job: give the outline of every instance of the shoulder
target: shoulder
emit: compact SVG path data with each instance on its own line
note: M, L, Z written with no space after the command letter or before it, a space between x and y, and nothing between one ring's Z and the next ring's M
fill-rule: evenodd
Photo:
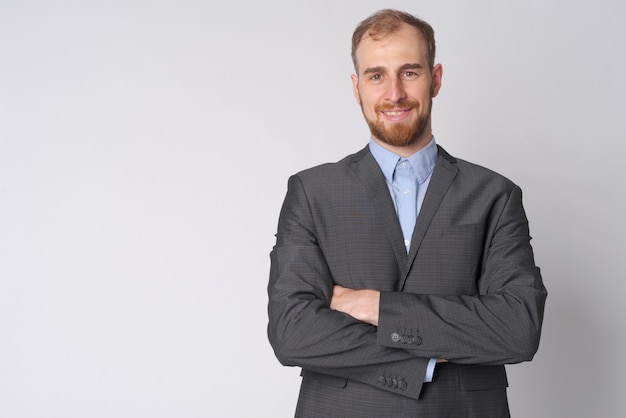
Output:
M328 184L329 180L335 179L336 180L344 179L353 173L355 165L357 165L368 158L374 161L368 147L366 147L353 154L347 156L338 161L321 164L310 168L305 169L293 175L292 178L297 178L304 183L316 183L323 182Z

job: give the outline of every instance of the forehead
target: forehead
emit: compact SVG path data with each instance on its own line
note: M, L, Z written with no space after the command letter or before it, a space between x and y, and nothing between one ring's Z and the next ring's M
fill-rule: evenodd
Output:
M365 68L373 66L383 66L385 67L410 63L418 63L423 64L427 69L427 46L422 34L415 28L407 24L403 23L398 31L382 36L372 36L368 33L364 35L355 52L356 57L360 71Z

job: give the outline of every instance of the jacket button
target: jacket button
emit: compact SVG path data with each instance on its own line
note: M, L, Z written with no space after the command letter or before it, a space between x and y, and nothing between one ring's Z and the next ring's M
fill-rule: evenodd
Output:
M386 380L384 376L379 376L378 381L378 382L380 385L384 385L386 384Z
M407 384L404 380L400 380L398 383L398 388L402 390L406 390L407 386Z
M400 334L396 332L393 332L391 335L391 337L392 341L396 343L400 342L401 338Z

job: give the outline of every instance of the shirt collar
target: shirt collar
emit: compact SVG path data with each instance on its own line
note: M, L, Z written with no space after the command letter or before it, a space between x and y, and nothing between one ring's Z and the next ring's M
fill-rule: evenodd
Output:
M438 154L438 150L436 144L434 136L432 136L431 141L423 148L410 156L406 158L414 169L418 179L419 184L422 184L431 174L435 166ZM403 158L379 145L370 137L369 146L370 151L380 167L388 184L393 182L393 175L398 161L403 160Z

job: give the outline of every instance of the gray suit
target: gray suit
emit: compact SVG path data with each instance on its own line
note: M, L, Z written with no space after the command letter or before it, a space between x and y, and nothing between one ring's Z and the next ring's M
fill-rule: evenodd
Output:
M408 256L391 196L379 167L367 148L336 163L312 168L291 177L279 221L276 245L271 254L268 337L281 364L301 367L303 379L296 416L307 417L494 417L508 417L505 364L531 360L538 349L546 292L534 261L520 189L506 178L486 169L452 157L441 149L415 228ZM356 289L381 290L378 328L328 308L334 284ZM444 358L451 362L437 365L433 382L422 384L429 358Z

